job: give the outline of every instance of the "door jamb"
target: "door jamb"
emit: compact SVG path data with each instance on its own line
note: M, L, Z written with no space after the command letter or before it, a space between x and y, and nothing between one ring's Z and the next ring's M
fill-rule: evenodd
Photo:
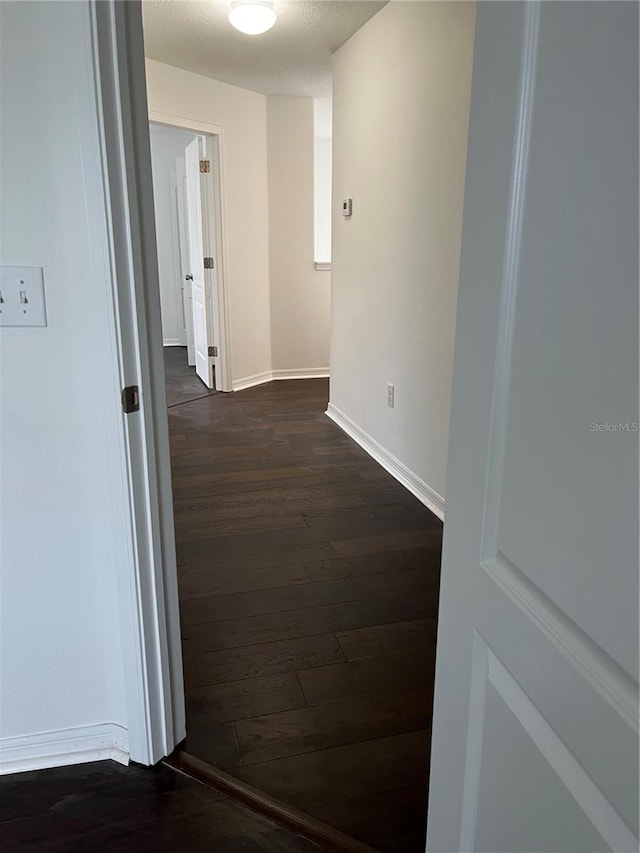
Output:
M213 277L215 290L213 326L215 339L219 354L216 361L216 391L232 392L232 380L229 313L228 259L226 221L224 151L224 131L220 126L213 124L149 109L147 121L184 130L204 137L207 158L212 164L209 180L203 181L203 222L206 241L205 254L211 253L215 260L215 273Z
M118 581L119 610L130 757L141 764L153 764L171 752L186 735L171 479L157 262L141 7L139 0L124 3L113 0L90 0L93 64L110 255L116 343L122 383L139 387L140 410L123 415L122 430L126 456L126 475L132 515L131 545L134 559L131 573L121 572Z

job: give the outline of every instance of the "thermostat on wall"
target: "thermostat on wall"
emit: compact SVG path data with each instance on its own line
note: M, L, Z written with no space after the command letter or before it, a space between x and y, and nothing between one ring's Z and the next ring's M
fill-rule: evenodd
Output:
M348 217L352 215L352 198L348 198L342 201L342 216Z

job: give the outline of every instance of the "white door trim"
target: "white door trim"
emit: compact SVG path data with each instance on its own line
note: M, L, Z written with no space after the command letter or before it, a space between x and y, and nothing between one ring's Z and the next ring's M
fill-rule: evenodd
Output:
M109 223L113 297L120 373L123 385L139 385L140 411L122 416L127 481L132 517L132 570L119 573L118 584L130 757L141 764L153 764L169 753L185 735L185 718L167 415L165 389L149 135L146 98L141 3L91 0L92 45L107 217Z
M216 264L214 333L219 353L216 362L216 390L227 392L233 391L230 339L229 298L228 240L226 228L226 186L224 162L224 131L220 126L186 117L148 110L148 121L200 134L205 136L206 156L212 164L211 180L203 181L204 217L205 252L213 256Z

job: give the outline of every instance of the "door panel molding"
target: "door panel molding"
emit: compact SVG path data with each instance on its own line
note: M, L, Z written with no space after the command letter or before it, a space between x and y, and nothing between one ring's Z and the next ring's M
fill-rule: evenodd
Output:
M527 2L524 14L521 62L513 169L511 178L495 358L481 540L481 568L537 625L564 653L634 731L638 732L638 686L625 670L605 651L564 611L559 607L521 570L498 548L498 536L503 476L506 452L507 425L523 220L526 196L540 27L540 4Z
M530 698L477 630L474 641L471 697L460 843L460 851L476 850L476 833L478 802L481 780L482 755L487 685L491 684L567 790L583 810L597 831L612 849L618 851L630 851L635 849L637 843L634 835L562 740L545 719Z
M481 566L491 580L517 605L546 637L552 641L611 706L635 732L639 732L638 713L638 686L624 669L597 644L563 611L542 592L533 582L502 554L498 554L495 559L483 561Z

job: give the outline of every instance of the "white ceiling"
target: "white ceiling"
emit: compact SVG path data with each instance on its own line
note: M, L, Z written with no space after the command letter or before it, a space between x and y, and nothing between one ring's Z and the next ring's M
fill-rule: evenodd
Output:
M343 44L386 3L367 0L274 0L278 18L273 29L260 36L247 36L236 31L228 21L229 3L225 0L142 0L146 52L147 57L228 83L266 94L326 97L331 93L331 54Z

